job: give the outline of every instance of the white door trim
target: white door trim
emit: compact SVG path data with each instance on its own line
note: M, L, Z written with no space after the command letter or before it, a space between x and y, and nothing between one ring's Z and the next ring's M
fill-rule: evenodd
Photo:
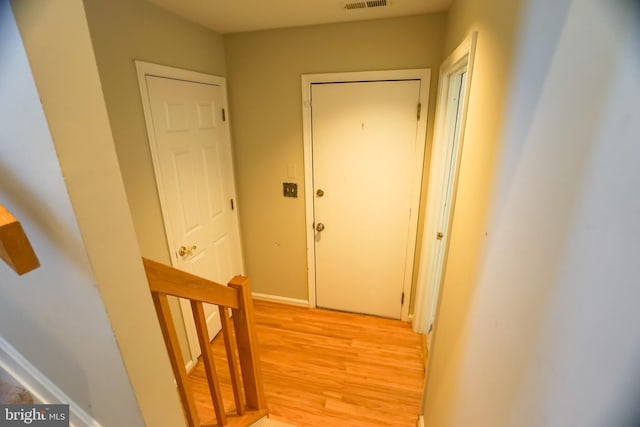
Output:
M428 295L439 295L438 291L444 275L443 271L439 283L429 283L430 273L436 268L437 258L434 254L434 247L435 237L437 232L438 212L444 202L449 203L450 208L448 218L445 219L446 227L444 234L442 266L446 265L446 260L449 242L449 237L454 210L457 187L458 175L465 132L465 128L473 70L477 32L474 32L461 43L443 63L440 68L434 137L433 141L423 237L414 311L413 327L414 331L425 334L429 332L429 324L434 314L431 308L433 304L429 304L426 300ZM453 142L447 137L446 120L450 77L466 68L467 74L460 117L460 131L455 156L452 188L450 193L446 194L442 190L445 177L450 174L449 163L446 158L446 153L451 151Z
M412 195L409 234L406 256L403 292L405 296L405 302L402 307L401 318L404 322L409 320L409 303L411 294L412 274L414 263L420 196L426 137L428 101L431 69L411 69L407 70L373 71L317 74L302 75L302 96L305 186L306 229L308 276L308 291L309 307L316 307L316 283L313 205L313 178L311 88L312 83L401 80L421 80L420 100L422 111L417 130L417 142L414 175L414 184L411 190Z
M227 123L228 119L228 106L226 84L226 79L223 77L136 60L135 62L148 137L154 170L156 184L159 195L162 214L163 218L169 218L167 206L163 199L164 187L161 177L160 165L156 138L154 128L146 76L163 77L178 80L217 85L223 88L223 107L227 113ZM194 365L197 357L199 346L195 330L195 326L189 302L180 298L180 305L190 350L191 358L186 364L188 369ZM163 221L167 240L169 248L177 247L168 222L168 220ZM235 180L235 176L232 176L232 186L234 194L233 199L237 201ZM244 261L241 253L240 262L242 274L244 274ZM176 268L177 259L171 255L171 265ZM230 141L230 126L226 126L226 136ZM239 209L236 205L236 216Z

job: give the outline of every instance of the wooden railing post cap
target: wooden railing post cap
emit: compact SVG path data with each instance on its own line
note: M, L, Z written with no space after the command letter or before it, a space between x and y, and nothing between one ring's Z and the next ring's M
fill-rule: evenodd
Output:
M249 283L249 278L245 276L239 275L237 275L233 277L229 283L230 286L247 286Z

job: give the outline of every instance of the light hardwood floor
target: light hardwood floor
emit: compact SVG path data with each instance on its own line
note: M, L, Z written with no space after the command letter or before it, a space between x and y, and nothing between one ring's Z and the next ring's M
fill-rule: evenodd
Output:
M388 426L401 427L415 427L420 406L424 372L421 337L413 332L408 324L388 319L317 309L307 309L259 301L254 301L260 354L263 372L265 392L271 417L300 427L333 426L360 427ZM190 376L199 411L203 420L214 419L202 363L197 364ZM225 405L229 412L233 409L232 395L221 333L213 342L217 371L221 378Z

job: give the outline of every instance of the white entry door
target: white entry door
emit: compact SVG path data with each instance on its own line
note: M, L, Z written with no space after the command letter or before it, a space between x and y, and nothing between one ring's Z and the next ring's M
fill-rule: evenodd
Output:
M416 174L416 157L421 155L425 136L419 132L420 79L419 80L378 81L311 84L312 138L315 246L316 302L319 307L397 318L401 316L406 281L410 281L415 234L410 221L416 194L420 187L420 173Z
M153 126L152 146L155 152L156 173L168 239L175 267L225 285L234 275L242 273L242 259L237 214L234 207L234 187L230 139L224 110L224 86L200 83L146 75L149 104ZM220 321L217 307L206 304L205 311L210 340L220 331ZM200 350L197 344L192 316L186 302L182 301L184 311L189 312L185 319L193 357L199 355Z

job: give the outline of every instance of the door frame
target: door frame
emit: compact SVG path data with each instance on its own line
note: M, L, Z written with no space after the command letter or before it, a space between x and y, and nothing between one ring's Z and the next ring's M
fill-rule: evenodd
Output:
M163 65L134 60L136 69L143 108L148 139L154 171L154 176L159 197L165 232L172 267L177 268L177 258L171 250L177 246L167 219L169 218L167 204L163 197L165 184L162 182L157 144L153 123L149 93L146 77L151 76L191 82L216 85L222 87L223 97L223 107L227 113L227 125L225 130L226 138L231 141L229 121L226 81L224 77L212 75ZM186 364L187 369L191 369L196 364L199 345L190 304L187 300L180 298L179 301L191 359ZM232 174L233 199L237 200L235 180L235 174ZM241 251L240 258L241 273L244 274L244 258ZM239 219L238 209L236 205L235 214ZM242 239L239 228L238 230L240 243Z
M423 235L421 246L422 250L420 260L413 321L413 328L416 333L428 334L431 322L435 317L440 296L441 287L445 274L445 269L449 245L452 219L454 214L459 172L465 135L465 130L477 40L477 32L473 32L445 59L440 68L436 109L436 116L431 158ZM459 124L459 135L457 141L449 138L446 124L449 105L449 83L453 77L466 68L467 73ZM438 231L439 210L443 203L448 203L450 207L445 223L442 247L442 257L440 263L435 249L437 244L435 237ZM444 180L453 172L451 189L449 193L442 191ZM448 162L445 155L455 149L454 162ZM432 277L436 269L440 269L439 280ZM430 303L426 300L430 295L434 300ZM453 163L453 171L450 170L451 163Z
M403 290L405 297L401 312L401 320L409 321L409 303L411 299L412 277L416 247L417 230L426 139L431 69L407 69L398 70L351 72L312 74L305 74L301 75L302 91L303 133L304 149L304 168L307 254L308 276L308 296L310 309L316 307L316 280L314 222L313 171L312 113L311 104L311 96L312 84L317 83L381 81L396 80L419 80L421 84L419 101L422 107L416 135L416 155L414 169L414 181L411 191L411 206L409 222L409 233L405 263Z

